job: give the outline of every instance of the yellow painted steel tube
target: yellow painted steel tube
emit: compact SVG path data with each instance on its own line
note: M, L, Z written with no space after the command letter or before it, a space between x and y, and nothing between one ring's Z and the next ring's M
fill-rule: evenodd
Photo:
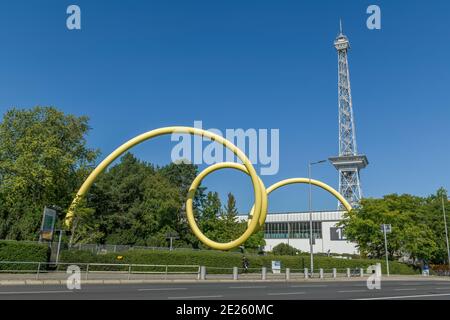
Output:
M293 178L280 181L267 188L267 193L268 195L272 192L284 186L294 184L311 184L319 187L327 191L337 198L340 202L346 209L349 213L352 209L350 204L340 193L330 186L320 181L312 179L306 178Z
M199 239L205 244L213 248L219 248L222 250L228 250L242 245L251 235L259 230L259 228L263 226L267 215L267 208L268 206L267 195L264 184L260 178L258 178L261 192L262 205L260 210L252 208L252 210L249 216L249 221L247 229L240 237L226 244L222 244L211 240L205 236L199 228L195 220L195 217L193 209L193 198L194 200L196 190L206 176L218 170L228 168L239 170L247 174L249 174L245 166L241 164L229 162L225 162L223 163L218 163L206 168L195 178L190 187L186 204L186 212L189 225Z
M200 233L202 238L198 238L204 243L209 243L210 245L217 246L218 244L207 238L199 229L196 223L193 211L193 199L197 188L206 176L218 170L226 168L236 169L248 174L244 165L236 163L226 162L215 164L203 170L196 178L193 182L190 188L190 192L186 207L188 222L192 230L194 230L197 237ZM272 192L284 186L292 184L311 184L319 187L327 191L337 198L348 211L352 210L351 206L348 202L340 193L330 186L320 181L306 178L291 178L275 183L266 190L260 178L261 190L266 192L267 196ZM255 211L255 207L252 208L249 215L248 228L244 235L230 243L230 246L236 247L244 243L251 234L250 231L255 232L264 226L267 215L268 205L267 197L263 197L263 205L258 219L258 211ZM258 220L258 226L255 228L255 220Z
M255 230L257 226L259 216L263 203L263 198L268 196L262 191L260 179L250 161L244 153L232 143L224 138L218 135L208 131L196 128L188 127L167 127L156 129L140 135L128 141L115 150L97 166L84 182L72 203L65 218L65 225L69 228L74 217L76 207L80 200L85 197L89 189L95 181L98 176L116 159L133 147L147 140L160 136L170 134L186 134L197 135L208 138L221 144L234 153L242 162L251 178L254 190L255 206L255 217L254 221L241 238L249 237ZM234 241L226 244L222 244L214 242L206 238L197 228L193 230L194 234L204 243L213 249L226 250L234 248L238 242ZM192 201L191 196L188 201Z

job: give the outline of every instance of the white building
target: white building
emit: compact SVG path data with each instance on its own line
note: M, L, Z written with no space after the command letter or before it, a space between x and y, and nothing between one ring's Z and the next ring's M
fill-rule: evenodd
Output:
M266 243L265 251L270 251L277 245L281 243L285 243L302 251L309 252L310 248L309 244L310 240L309 232L310 222L310 212L301 212L299 213L269 213L267 217L264 229L264 236ZM343 237L342 229L336 225L343 219L344 211L322 211L312 213L313 229L313 237L315 241L313 248L314 253L321 253L358 254L358 250L355 244L348 241ZM247 216L239 216L243 219L247 219Z

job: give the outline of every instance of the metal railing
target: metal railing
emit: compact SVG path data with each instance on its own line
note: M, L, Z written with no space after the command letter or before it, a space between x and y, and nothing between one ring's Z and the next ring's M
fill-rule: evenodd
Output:
M361 268L349 268L317 269L312 273L307 269L284 268L276 270L266 267L251 268L245 269L237 267L214 267L195 265L175 265L108 263L62 263L28 262L0 261L0 280L47 279L61 280L67 278L69 266L77 266L84 280L104 280L108 279L115 280L177 280L181 279L200 280L229 279L236 280L240 279L247 280L287 280L285 281L304 279L338 279L370 276Z
M166 278L170 275L194 275L198 276L200 272L200 265L168 265L146 264L124 264L94 263L60 263L30 262L0 261L0 281L2 274L15 274L17 275L30 274L34 275L36 280L39 280L42 276L47 275L52 276L49 278L58 278L58 275L67 274L67 270L69 266L77 266L83 274L85 281L89 279L90 275L100 275L100 277L104 277L108 275L115 275L118 279L122 275L126 275L128 281L133 275L162 275Z

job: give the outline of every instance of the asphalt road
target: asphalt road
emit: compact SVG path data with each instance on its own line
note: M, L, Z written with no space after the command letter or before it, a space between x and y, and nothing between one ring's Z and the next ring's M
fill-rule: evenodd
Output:
M30 286L6 286L0 287L0 300L38 299L51 300L79 299L112 300L121 299L174 300L314 300L318 299L323 300L331 299L336 300L362 299L377 300L409 300L413 299L426 300L450 300L450 281L383 281L381 290L368 290L365 282L360 281L312 282L291 283L261 282L239 282L232 283L196 283L162 284L132 284L110 285L82 285L81 290L70 291L64 286L47 285L43 286L34 285Z

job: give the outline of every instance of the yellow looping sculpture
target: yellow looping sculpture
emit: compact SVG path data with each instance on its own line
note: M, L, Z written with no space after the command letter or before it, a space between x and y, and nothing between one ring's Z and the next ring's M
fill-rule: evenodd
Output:
M188 222L192 230L196 230L203 237L199 239L203 242L202 238L207 238L201 233L196 223L192 207L193 197L197 188L201 182L208 174L221 169L230 168L238 170L248 174L245 165L229 162L215 164L203 170L196 178L193 182L190 188L191 192L186 207ZM290 179L282 180L265 189L264 185L260 179L262 189L268 195L272 192L284 186L295 184L311 184L319 187L327 191L337 198L347 211L351 211L352 207L349 203L340 193L330 186L320 181L306 178L292 178ZM268 206L267 197L263 197L264 200L261 214L259 217L259 229L264 226L267 215L267 210ZM253 223L253 219L257 217L254 213L255 211L255 206L250 211L248 224L249 230ZM243 240L243 242L247 240L243 236L237 240Z
M267 193L268 195L275 190L287 185L294 184L311 184L319 187L327 191L337 198L349 213L352 209L350 204L340 193L330 186L320 181L312 179L306 178L292 178L290 179L283 180L274 184L267 189Z
M240 164L228 162L220 163L212 165L204 170L195 178L190 187L186 204L186 212L189 225L192 230L199 240L210 247L221 250L229 250L237 247L243 244L249 237L263 226L266 218L268 205L267 198L267 194L262 180L258 177L259 183L259 189L261 190L262 208L253 208L249 216L249 223L245 232L237 239L228 243L219 243L211 240L205 236L199 228L195 220L193 209L193 202L196 190L206 176L215 171L226 168L236 169L248 174L248 172L245 166Z
M95 168L82 185L71 205L65 218L65 226L70 227L75 214L76 208L81 199L85 197L89 189L101 173L114 161L123 154L133 147L147 140L160 136L170 134L185 134L198 135L204 137L223 145L235 154L243 164L227 162L215 164L205 169L195 178L190 187L186 204L186 209L188 222L195 236L203 243L209 247L220 250L229 250L237 247L243 244L253 234L263 227L267 216L268 204L268 195L273 191L285 185L300 183L310 183L326 190L336 197L349 212L352 208L349 203L333 188L319 181L302 178L287 179L274 184L266 190L264 184L257 174L252 164L245 154L231 142L221 136L201 129L189 127L166 127L147 132L136 137L125 143L114 151ZM249 214L248 226L246 230L239 238L227 243L220 243L213 241L205 236L198 227L194 217L193 206L193 201L197 188L205 177L213 172L225 168L229 168L239 170L249 175L253 185L255 203Z
M245 154L230 141L216 134L201 129L189 127L165 127L148 132L138 136L130 140L115 150L105 159L98 165L85 181L79 190L69 209L65 219L65 226L70 227L75 213L76 207L79 202L87 193L89 189L97 178L113 161L133 147L147 140L160 136L170 134L188 134L206 137L223 145L235 154L243 164L251 178L254 189L255 205L255 217L254 222L247 230L244 235L247 238L254 233L257 227L259 215L261 214L261 210L264 198L268 197L266 193L262 191L261 182L253 166ZM195 235L206 245L212 248L222 250L228 250L240 245L236 242L225 244L220 244L212 241L204 237L202 233L198 230L193 230Z

